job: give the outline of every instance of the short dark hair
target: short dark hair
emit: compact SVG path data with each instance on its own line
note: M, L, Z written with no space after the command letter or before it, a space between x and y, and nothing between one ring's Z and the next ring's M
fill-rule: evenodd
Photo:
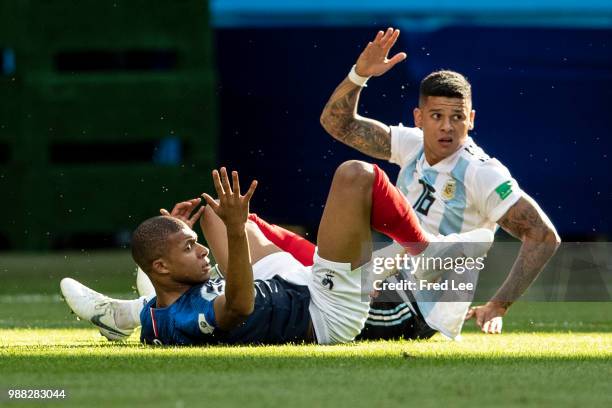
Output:
M182 230L186 225L175 218L167 216L157 216L148 219L141 223L132 234L131 247L132 256L134 260L143 271L150 273L153 261L164 255L167 248L167 241L168 237Z
M425 97L433 96L455 98L462 98L471 102L471 86L467 79L461 74L457 72L448 70L440 70L432 73L425 77L420 84L419 103L421 106L425 101Z

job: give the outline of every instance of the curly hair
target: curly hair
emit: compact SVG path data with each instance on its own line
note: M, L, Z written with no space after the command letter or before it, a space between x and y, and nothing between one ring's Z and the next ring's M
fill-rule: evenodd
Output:
M164 255L167 248L166 244L168 237L182 230L186 226L182 222L172 217L166 216L158 216L147 219L139 225L132 235L131 246L132 257L141 269L147 273L150 273L153 261Z

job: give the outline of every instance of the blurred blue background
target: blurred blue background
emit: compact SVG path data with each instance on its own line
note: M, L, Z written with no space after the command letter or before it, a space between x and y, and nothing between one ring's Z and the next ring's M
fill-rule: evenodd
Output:
M604 239L612 234L610 211L612 206L611 160L612 80L612 1L499 1L429 2L381 1L371 2L337 1L284 2L280 1L218 1L212 2L219 84L221 123L220 151L222 163L240 168L244 174L261 179L254 209L276 222L316 225L334 169L342 160L366 157L330 138L319 125L319 115L331 92L347 73L366 43L381 29L390 26L401 28L401 37L392 52L406 51L409 58L384 76L371 80L362 95L359 113L392 124L413 125L412 111L417 101L419 81L431 71L444 68L456 70L466 75L473 86L476 128L472 136L491 155L496 157L509 168L522 187L540 203L565 239ZM397 166L384 166L389 173L397 175Z

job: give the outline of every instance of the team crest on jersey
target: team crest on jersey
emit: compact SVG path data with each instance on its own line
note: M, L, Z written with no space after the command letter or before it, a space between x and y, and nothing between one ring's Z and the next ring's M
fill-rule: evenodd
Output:
M442 189L442 197L446 200L451 200L455 197L456 189L456 180L451 178L445 183Z
M214 329L207 321L204 314L200 313L198 316L198 324L200 331L204 334L209 334L213 333Z

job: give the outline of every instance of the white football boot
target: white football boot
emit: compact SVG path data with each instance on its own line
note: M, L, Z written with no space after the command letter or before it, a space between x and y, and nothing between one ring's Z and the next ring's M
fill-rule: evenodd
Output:
M150 279L142 269L138 266L137 271L136 284L137 290L140 296L144 296L148 298L151 298L156 295L155 289Z
M60 283L61 291L65 300L74 313L80 318L88 321L97 326L102 336L110 340L115 341L126 340L132 333L134 329L122 329L118 327L115 321L115 315L119 312L120 302L92 290L73 279L69 278L64 278Z
M483 228L479 228L463 233L432 236L428 246L418 257L442 260L449 258L456 260L460 258L470 258L475 259L480 257L484 257L492 245L494 238L494 234L491 230ZM415 269L414 275L417 279L426 280L430 282L435 282L447 271L443 268L438 268L440 261L434 266L427 267L427 264L422 262L423 258L419 267ZM431 262L433 265L437 262Z

